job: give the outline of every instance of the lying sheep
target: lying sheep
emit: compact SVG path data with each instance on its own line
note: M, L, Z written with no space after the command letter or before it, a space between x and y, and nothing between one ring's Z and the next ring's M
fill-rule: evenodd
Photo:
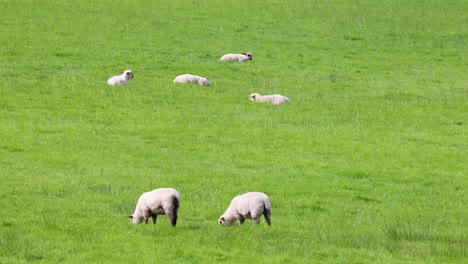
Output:
M223 55L220 59L220 61L236 61L243 62L248 60L252 60L252 53L248 52L240 54L227 54Z
M209 86L210 84L208 78L203 77L195 75L189 74L183 74L178 76L174 79L174 83L189 83L196 84L204 86Z
M259 224L260 218L263 213L266 221L269 226L271 225L271 216L272 210L269 198L266 194L259 192L249 192L244 194L237 196L233 198L229 206L223 215L219 218L218 223L224 226L230 226L236 219L240 224L244 224L245 219L253 219L254 224Z
M109 85L123 85L128 84L128 80L134 77L134 76L131 70L125 70L121 75L110 77L107 82Z
M129 217L132 221L133 224L138 224L144 222L146 225L148 222L148 218L151 216L153 220L153 224L155 224L158 215L168 215L172 225L175 227L177 222L177 215L180 204L180 195L175 189L171 188L160 188L149 192L143 193L138 200L136 208L133 214Z
M270 95L265 95L263 96L257 93L252 93L250 96L250 101L255 102L269 103L276 104L281 104L288 103L291 101L286 97L278 94Z

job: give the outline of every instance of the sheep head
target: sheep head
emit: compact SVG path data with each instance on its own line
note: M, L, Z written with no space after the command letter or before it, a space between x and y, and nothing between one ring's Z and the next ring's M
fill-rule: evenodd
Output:
M143 222L144 218L145 217L139 216L141 217L134 217L134 215L130 215L129 218L132 222L134 224L138 224Z
M244 53L241 53L249 58L248 59L248 60L252 60L252 53L248 52Z
M131 70L125 70L122 74L126 80L128 80L134 77L134 76Z
M252 93L250 96L250 101L256 101L256 98L260 97L261 95L257 93Z
M224 215L219 218L218 223L223 226L228 226L232 225L235 220L236 220L235 217L229 217L229 215L227 216Z

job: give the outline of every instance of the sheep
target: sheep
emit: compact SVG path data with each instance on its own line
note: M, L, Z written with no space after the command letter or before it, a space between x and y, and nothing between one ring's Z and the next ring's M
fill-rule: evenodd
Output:
M252 60L252 53L248 52L244 52L246 53L238 54L227 54L223 55L220 59L220 61L235 61L244 62L248 60Z
M272 210L269 198L266 194L259 192L249 192L237 196L233 198L229 206L222 216L218 220L219 224L225 226L230 226L236 219L240 224L244 224L245 219L252 219L254 224L259 224L260 218L262 214L263 214L268 225L271 226L271 218Z
M178 211L180 204L180 195L175 189L171 188L160 188L147 192L143 193L138 200L135 210L133 214L129 216L133 224L138 224L144 222L146 225L148 222L148 218L151 216L153 220L153 224L155 224L157 219L157 215L168 215L169 218L173 227L175 227L177 222Z
M257 93L253 93L251 94L250 95L250 101L255 102L269 103L276 104L281 104L288 103L291 101L286 97L278 94L270 95L265 95L263 96Z
M210 84L208 78L203 77L195 75L189 74L183 74L178 76L174 79L174 83L186 83L197 84L203 86L209 86Z
M109 85L123 85L128 84L128 80L134 77L134 76L131 70L125 70L121 75L110 77L107 82Z

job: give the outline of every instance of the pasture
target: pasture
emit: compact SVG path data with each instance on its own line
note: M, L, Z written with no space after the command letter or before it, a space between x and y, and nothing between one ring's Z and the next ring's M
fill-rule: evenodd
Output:
M308 1L292 0L178 1L0 0L0 73L0 263L133 263L137 262L198 263L466 263L468 248L468 181L467 176L468 46L466 1L369 1ZM166 216L159 216L157 225L134 225L128 220L141 193L161 187L173 187L179 191L182 199L177 227L172 229ZM257 227L248 221L241 226L222 227L216 222L234 196L250 191L264 192L270 197L273 211L271 228L262 220ZM210 78L211 87L172 83L175 76L189 72ZM292 103L276 105L249 102L250 93L286 95ZM107 86L106 79L130 68L136 76L125 86ZM253 59L244 63L219 62L222 54L252 52Z

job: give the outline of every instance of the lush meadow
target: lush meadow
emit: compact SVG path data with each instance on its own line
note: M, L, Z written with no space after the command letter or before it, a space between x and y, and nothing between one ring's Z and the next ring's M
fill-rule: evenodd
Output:
M0 263L134 263L139 262L214 263L466 263L468 248L468 181L467 177L468 137L468 45L466 1L306 1L296 0L176 1L0 0L0 75ZM161 216L156 225L132 225L128 219L140 194L158 187L175 187L183 196L177 228L171 228L168 218ZM223 228L216 222L234 196L247 191L261 191L269 194L273 208L272 226L246 224ZM291 98L292 104L278 106L250 103L249 93L279 93ZM173 84L173 77L184 72L210 77L211 87ZM252 51L254 60L244 63L220 63L219 59L223 53ZM129 68L135 75L128 86L112 87L106 84L107 78Z

